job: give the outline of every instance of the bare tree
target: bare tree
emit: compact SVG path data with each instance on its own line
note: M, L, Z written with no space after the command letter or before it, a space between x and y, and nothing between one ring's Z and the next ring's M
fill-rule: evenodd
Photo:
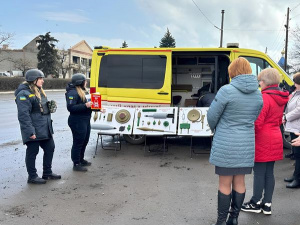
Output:
M66 50L63 48L62 50L58 51L58 67L61 72L63 76L63 79L65 79L68 72L69 71L73 68L72 64L67 61L68 59L68 54L69 56L68 50Z
M27 70L31 69L35 67L33 62L32 61L25 58L21 58L16 60L10 60L15 63L14 64L15 68L21 71L22 71L23 75L24 76Z
M9 56L4 55L3 46L5 44L9 44L13 36L13 34L11 33L4 32L0 31L0 62L5 61L3 60L8 60L9 58Z
M295 30L292 33L293 46L291 50L291 63L290 61L292 72L299 72L300 70L300 36L300 28L298 25Z
M9 41L12 39L13 35L12 33L1 32L0 30L0 45L11 43Z

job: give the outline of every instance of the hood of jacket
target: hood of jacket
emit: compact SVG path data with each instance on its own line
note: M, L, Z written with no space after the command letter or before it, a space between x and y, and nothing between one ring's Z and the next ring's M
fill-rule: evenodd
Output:
M268 86L262 90L262 94L267 94L272 98L273 98L276 103L280 106L284 105L288 102L289 98L289 92L287 91L282 90L277 86L279 85L271 85L269 86Z
M28 84L24 83L26 84L23 83L18 86L18 87L15 91L15 96L17 96L19 92L23 91L21 90L26 90L30 92L31 92L31 91Z
M75 90L76 90L76 86L74 84L70 83L68 83L66 89L66 91Z
M232 85L239 90L244 93L251 93L257 90L258 88L258 84L257 77L254 75L238 75L232 79L230 84Z

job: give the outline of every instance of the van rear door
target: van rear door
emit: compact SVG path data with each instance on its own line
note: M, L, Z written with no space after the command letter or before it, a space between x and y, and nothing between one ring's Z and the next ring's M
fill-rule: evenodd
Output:
M98 86L104 100L106 100L107 105L121 106L134 107L138 105L149 106L169 106L171 102L171 49L151 49L147 50L135 49L109 49L107 50L99 50L97 55L102 54L99 67L99 73Z

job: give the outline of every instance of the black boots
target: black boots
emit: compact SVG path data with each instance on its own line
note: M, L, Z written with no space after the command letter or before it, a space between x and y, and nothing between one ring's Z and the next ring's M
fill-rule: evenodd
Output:
M83 159L80 163L82 167L83 166L91 166L92 163L88 161Z
M219 191L218 192L218 216L217 223L214 225L226 225L226 220L228 215L231 199L231 194L227 195L224 194Z
M36 184L46 184L46 180L43 179L37 176L37 177L32 178L28 178L28 179L27 183Z
M294 179L292 182L286 185L286 188L300 188L300 180L298 179Z
M73 169L73 171L83 172L87 172L88 171L87 168L86 168L82 165L80 163L78 164L74 164Z
M46 180L50 179L54 180L61 179L61 175L59 175L54 173L50 173L52 174L43 174L42 178Z
M73 169L73 171L84 172L88 171L87 168L84 167L91 166L92 163L86 160L82 159L80 163L76 164L74 164Z
M238 218L242 205L244 201L245 195L245 193L239 193L234 190L232 190L232 196L231 207L229 213L229 217L226 224L229 225L238 225Z
M285 178L284 179L285 182L290 182L294 181L295 177L293 176Z
M37 176L33 178L30 178L29 176L27 183L36 184L46 184L46 180L50 179L54 180L61 179L61 175L57 175L57 174L52 173L50 174L43 174L42 178L41 178Z

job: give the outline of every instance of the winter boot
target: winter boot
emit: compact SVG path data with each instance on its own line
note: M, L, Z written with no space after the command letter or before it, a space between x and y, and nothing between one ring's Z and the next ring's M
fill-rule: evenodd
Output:
M80 163L82 167L83 166L91 166L92 163L88 161L83 159Z
M231 194L227 195L224 194L219 191L218 192L218 216L217 223L214 225L226 225L226 220L228 215L231 199Z
M245 196L245 192L243 193L239 193L234 190L232 190L232 195L231 208L229 212L229 217L226 224L229 225L238 225L238 218L242 205L244 201Z
M289 183L293 181L295 178L296 177L292 176L290 177L284 178L285 183L286 182L290 182Z
M73 169L73 171L83 172L87 172L88 171L87 168L84 167L80 164L74 164Z
M46 180L50 179L54 180L61 179L61 175L59 175L54 173L50 173L52 174L43 174L42 178Z
M37 176L32 178L29 177L27 183L36 184L46 184L46 180L43 179Z

